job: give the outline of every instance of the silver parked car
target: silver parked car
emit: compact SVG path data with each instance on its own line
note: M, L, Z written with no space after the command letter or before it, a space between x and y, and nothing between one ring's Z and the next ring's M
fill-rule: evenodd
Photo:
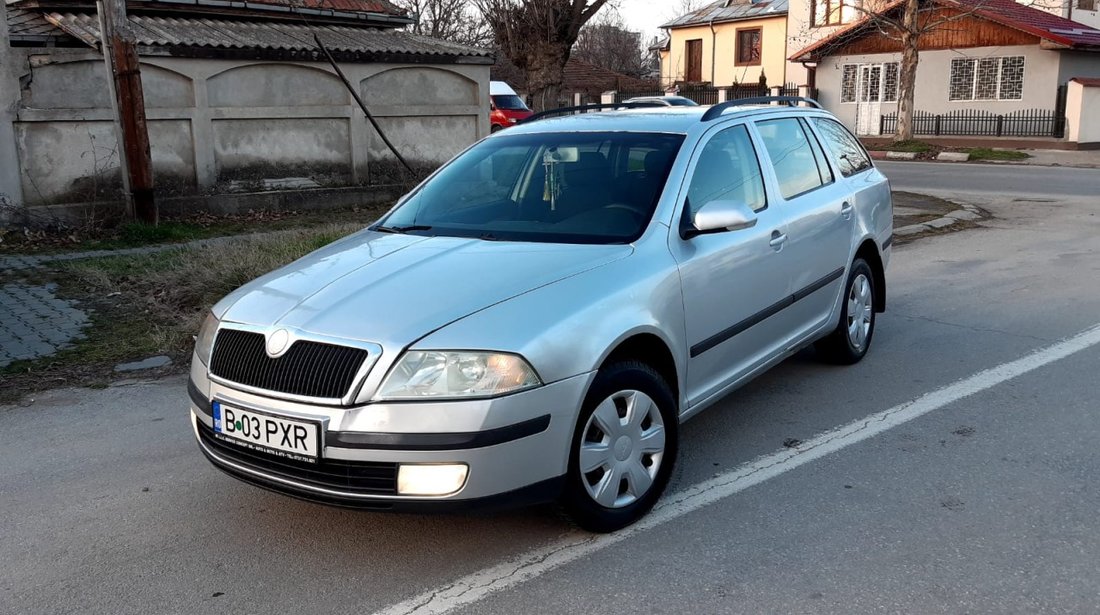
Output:
M650 96L636 97L623 101L626 103L653 103L654 105L669 106L696 106L699 104L689 98L673 95L666 95L662 96Z
M678 424L811 343L829 361L854 364L868 352L877 314L885 308L885 274L892 238L892 203L888 185L858 141L828 113L816 108L729 104L712 107L667 107L596 113L530 122L476 143L426 180L374 225L241 287L214 306L197 339L190 384L192 424L201 450L216 467L243 481L297 497L331 504L381 510L439 509L557 499L582 527L601 532L621 528L648 512L665 488L678 452Z

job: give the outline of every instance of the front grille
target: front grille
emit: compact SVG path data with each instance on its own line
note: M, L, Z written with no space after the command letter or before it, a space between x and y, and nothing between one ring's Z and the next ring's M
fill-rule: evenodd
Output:
M217 335L213 350L210 369L212 374L231 382L270 391L307 397L334 399L342 398L349 390L359 369L369 355L368 350L304 340L295 341L284 355L274 359L268 356L265 349L266 340L262 333L223 328Z
M396 495L397 463L351 461L328 459L321 459L316 463L299 462L246 449L217 438L212 429L200 421L198 425L199 436L204 445L219 456L269 475L293 480L307 485L366 495Z

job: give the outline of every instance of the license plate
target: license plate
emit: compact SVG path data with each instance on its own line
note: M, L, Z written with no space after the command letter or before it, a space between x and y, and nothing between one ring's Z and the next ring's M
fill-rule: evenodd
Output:
M217 401L212 403L214 432L220 440L261 452L298 461L316 462L320 451L320 423L283 417L227 405Z

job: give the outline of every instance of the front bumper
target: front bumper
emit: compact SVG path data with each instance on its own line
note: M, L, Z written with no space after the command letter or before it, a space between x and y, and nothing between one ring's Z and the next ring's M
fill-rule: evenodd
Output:
M380 510L441 510L515 506L553 499L559 494L567 468L569 450L577 413L591 375L586 374L499 399L450 402L379 403L353 408L324 408L249 395L206 380L194 369L189 386L192 426L201 451L218 469L245 482L291 496L332 505ZM294 463L243 449L213 438L211 398L273 412L316 416L327 421L319 464ZM470 468L464 486L454 494L439 497L405 496L396 493L397 467L401 464L464 463ZM399 424L403 431L377 430L383 424Z

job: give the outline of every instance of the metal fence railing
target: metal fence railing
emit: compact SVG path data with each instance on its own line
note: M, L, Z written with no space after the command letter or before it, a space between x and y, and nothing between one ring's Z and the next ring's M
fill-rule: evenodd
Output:
M729 101L747 98L751 98L769 95L769 89L766 85L762 85L758 83L744 84L728 86L724 88L726 91L726 100Z
M1050 109L1027 109L1001 114L975 109L960 109L941 114L917 111L913 115L913 131L914 135L935 136L981 136L1004 137L1063 137L1065 121L1064 113L1060 115ZM894 134L897 130L897 112L881 115L880 126L880 134Z

